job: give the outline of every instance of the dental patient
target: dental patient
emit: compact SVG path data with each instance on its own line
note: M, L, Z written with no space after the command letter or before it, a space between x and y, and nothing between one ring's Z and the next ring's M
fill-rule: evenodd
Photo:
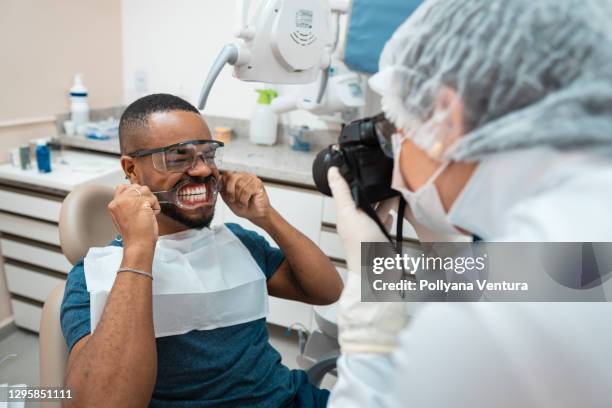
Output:
M119 236L106 247L90 249L85 259L76 264L68 276L61 312L61 323L69 354L65 386L72 390L73 400L66 400L66 407L324 407L330 393L310 385L304 371L289 369L281 364L280 354L269 344L266 323L268 295L314 304L328 304L336 301L342 289L342 283L333 265L314 243L290 225L271 205L261 180L250 174L219 171L218 164L222 143L212 140L206 123L196 108L180 98L165 94L155 94L137 100L126 109L120 123L121 165L131 184L119 185L108 207ZM260 235L234 224L211 227L216 197L221 197L232 212L266 231L281 249L275 248Z

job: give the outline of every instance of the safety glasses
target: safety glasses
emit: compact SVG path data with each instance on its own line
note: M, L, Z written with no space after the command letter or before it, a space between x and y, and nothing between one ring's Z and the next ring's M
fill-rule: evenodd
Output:
M224 143L214 140L193 140L179 143L164 147L145 150L139 150L127 155L133 158L140 157L151 156L154 167L159 171L173 173L182 173L196 167L200 158L209 168L217 168L221 165L222 154Z
M381 149L385 155L391 158L395 158L394 157L392 138L393 134L397 133L397 129L393 123L387 119L383 113L381 113L373 118L374 122L374 127L375 133L379 142Z

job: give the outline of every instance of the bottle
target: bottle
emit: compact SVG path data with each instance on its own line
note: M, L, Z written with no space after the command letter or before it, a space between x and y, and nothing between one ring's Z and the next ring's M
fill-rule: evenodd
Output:
M215 127L214 130L214 140L220 141L227 145L231 142L232 129L228 127Z
M75 74L74 83L70 91L71 107L70 105L71 114L71 118L75 130L77 134L83 134L85 125L89 120L88 92L83 84L82 79L82 74Z
M51 173L51 164L50 149L45 140L38 140L36 147L36 156L38 171L42 173Z
M272 100L278 96L277 91L270 89L264 89L260 90L256 90L259 94L259 98L252 116L250 124L250 142L256 144L271 145L276 144L278 119L276 113L272 110L271 105Z

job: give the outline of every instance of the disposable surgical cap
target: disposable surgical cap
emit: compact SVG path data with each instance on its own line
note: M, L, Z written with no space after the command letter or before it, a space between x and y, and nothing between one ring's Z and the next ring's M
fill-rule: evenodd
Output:
M434 157L463 161L473 161L485 155L499 151L544 144L562 148L572 148L612 143L612 30L612 0L428 0L396 31L384 48L380 61L380 70L370 81L371 88L382 95L382 106L387 117L420 147ZM440 125L450 109L437 107L439 94L446 89L454 90L463 108L463 136L453 143L443 140L448 132Z

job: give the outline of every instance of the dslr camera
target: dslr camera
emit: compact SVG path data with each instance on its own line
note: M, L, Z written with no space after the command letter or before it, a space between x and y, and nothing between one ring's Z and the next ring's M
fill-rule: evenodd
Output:
M395 127L381 114L373 117L357 120L347 125L343 126L337 143L329 146L318 153L313 165L312 171L315 184L318 190L325 195L331 196L331 192L327 178L328 169L333 166L338 167L340 173L346 180L350 187L352 196L357 206L369 214L373 204L400 194L391 188L393 165L391 136L395 131Z

